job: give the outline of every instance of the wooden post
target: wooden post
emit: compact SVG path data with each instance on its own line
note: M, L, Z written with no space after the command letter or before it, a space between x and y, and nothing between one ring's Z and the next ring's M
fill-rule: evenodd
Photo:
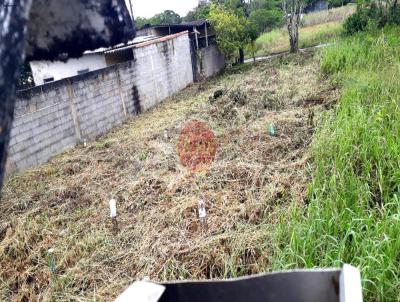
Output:
M210 46L209 45L208 36L207 24L207 20L205 23L205 28L206 42L206 47Z
M194 25L193 30L195 34L196 46L196 50L198 50L199 49L198 36L196 27Z
M80 123L78 117L77 109L75 103L75 99L72 84L70 79L66 79L65 81L67 84L67 88L71 113L72 118L75 128L75 132L77 141L80 143L82 142L82 136L81 132Z
M118 67L115 68L115 69L117 81L118 86L118 90L121 103L122 107L122 109L125 119L126 119L128 115L126 106L123 95L122 90L121 80ZM116 66L118 66L117 64Z

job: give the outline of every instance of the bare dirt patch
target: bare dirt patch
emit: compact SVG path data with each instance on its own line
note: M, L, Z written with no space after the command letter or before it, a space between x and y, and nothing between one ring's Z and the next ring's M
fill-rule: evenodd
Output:
M238 69L201 85L194 85L97 141L53 159L48 165L11 177L5 187L0 209L0 301L20 301L111 300L134 280L149 276L154 280L195 279L231 277L261 272L269 269L270 240L276 218L274 209L284 207L292 201L303 203L310 179L306 166L310 158L308 148L321 113L337 100L339 94L319 74L317 60L311 55L291 56ZM176 148L180 132L185 122L194 119L204 121L215 133L218 143L218 150L215 161L208 169L198 173L190 173L180 163ZM118 232L114 234L107 203L112 198L118 199ZM201 227L198 216L198 202L201 195L206 199L207 227ZM51 273L48 251L54 247L55 271ZM276 132L271 134L271 124Z

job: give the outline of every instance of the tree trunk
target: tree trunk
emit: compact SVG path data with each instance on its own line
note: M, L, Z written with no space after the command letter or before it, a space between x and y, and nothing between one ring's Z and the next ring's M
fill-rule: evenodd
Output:
M255 48L254 42L252 42L251 46L252 44L252 49L253 61L254 65L256 63Z
M303 9L304 4L302 0L292 0L288 3L284 0L283 5L284 11L286 15L286 23L288 31L289 36L290 48L290 52L293 53L297 52L299 48L298 43L299 45L299 30L300 20Z
M299 37L298 30L298 24L297 26L294 24L290 24L292 25L288 25L288 29L290 42L290 52L292 53L296 53L298 50L299 49L298 44Z
M244 52L243 48L240 48L239 51L239 64L243 64L244 62Z

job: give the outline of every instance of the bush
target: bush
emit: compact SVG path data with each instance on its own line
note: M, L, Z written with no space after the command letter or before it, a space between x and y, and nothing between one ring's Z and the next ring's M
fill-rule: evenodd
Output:
M360 31L362 31L367 27L368 23L368 15L366 11L364 10L358 10L358 11L349 17L345 22L343 26L345 35L350 35Z
M357 12L352 15L348 18L344 24L344 33L347 35L351 35L357 32L362 31L366 29L368 25L372 25L374 27L382 28L388 24L400 24L400 9L396 7L383 8L378 6L374 3L358 8Z

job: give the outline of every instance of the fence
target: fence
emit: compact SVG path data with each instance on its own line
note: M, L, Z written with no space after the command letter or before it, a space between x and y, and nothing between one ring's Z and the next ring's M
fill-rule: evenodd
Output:
M193 73L188 32L177 34L140 44L133 48L134 60L70 78L65 79L18 92L15 111L15 117L11 134L7 167L8 173L22 170L42 164L54 156L86 140L92 140L139 113L145 111L159 103L173 93L184 88L193 82Z

